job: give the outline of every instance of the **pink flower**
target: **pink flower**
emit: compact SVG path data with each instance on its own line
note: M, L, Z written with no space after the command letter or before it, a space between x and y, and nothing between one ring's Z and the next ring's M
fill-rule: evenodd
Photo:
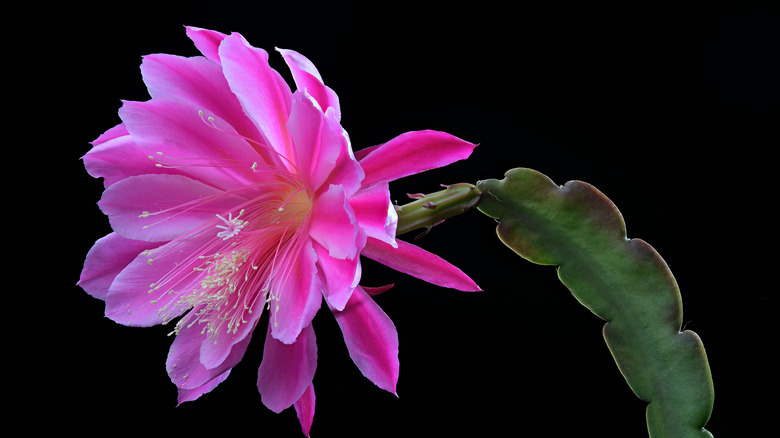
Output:
M390 198L387 182L468 157L475 146L440 131L407 132L381 145L353 153L346 131L341 126L339 100L309 60L292 50L278 50L289 67L298 90L293 93L279 74L269 66L267 52L249 45L239 33L227 35L205 29L187 28L187 34L204 56L188 58L161 54L144 57L141 70L152 99L144 102L124 102L119 113L122 123L99 137L82 160L91 176L104 178L105 191L99 203L114 231L96 242L87 256L79 284L88 294L106 301L106 317L128 326L149 326L177 321L171 331L176 334L167 359L168 374L179 390L179 403L195 399L219 385L242 358L264 309L270 312L257 384L264 404L276 413L294 405L306 434L314 412L313 378L317 357L315 334L311 322L324 299L341 328L350 355L363 374L378 386L394 393L398 376L398 340L394 325L361 285L361 254L398 270L438 285L464 290L479 290L475 283L457 268L416 246L395 239L397 215Z

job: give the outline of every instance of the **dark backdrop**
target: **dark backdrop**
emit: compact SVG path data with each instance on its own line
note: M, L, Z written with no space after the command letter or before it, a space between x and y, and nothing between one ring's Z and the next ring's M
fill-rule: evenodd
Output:
M11 335L22 344L8 358L22 357L23 386L20 411L34 416L23 424L32 432L77 432L84 436L201 436L213 434L276 437L301 436L293 409L275 415L262 405L254 383L262 352L261 335L226 382L197 401L176 407L176 392L165 372L169 328L126 328L103 317L103 304L75 286L87 250L110 229L97 205L103 185L86 174L79 159L97 136L117 123L120 100L147 100L138 68L142 55L159 52L193 56L198 53L184 34L184 24L243 34L253 45L271 51L272 65L290 78L274 47L295 49L310 58L341 99L343 122L356 149L383 142L407 130L438 129L479 144L470 160L399 181L390 188L401 203L408 192L435 192L437 185L501 177L511 167L532 167L561 184L577 178L595 185L619 206L630 234L653 245L670 265L682 290L685 323L703 338L714 376L717 402L708 428L717 436L748 436L771 425L767 406L772 368L766 355L775 345L773 322L776 286L765 284L775 270L773 162L769 155L778 145L778 10L767 2L518 2L510 8L485 2L451 3L445 6L364 2L359 7L253 2L250 6L214 1L173 6L132 2L98 4L85 10L63 5L18 16L21 26L6 42L27 56L10 66L21 78L5 86L32 92L27 143L6 139L6 148L24 146L25 164L42 152L46 158L44 183L23 196L33 204L17 214L25 247L32 250L20 266L38 266L15 291L22 320ZM475 295L435 287L366 261L364 284L396 283L394 290L376 298L399 328L401 369L397 398L373 386L352 364L332 316L324 308L315 319L319 349L313 437L486 436L565 436L578 433L604 437L645 437L644 403L633 395L615 366L600 334L603 322L582 307L558 281L554 268L535 266L517 257L497 241L492 220L475 212L446 222L417 243L462 267L486 291Z

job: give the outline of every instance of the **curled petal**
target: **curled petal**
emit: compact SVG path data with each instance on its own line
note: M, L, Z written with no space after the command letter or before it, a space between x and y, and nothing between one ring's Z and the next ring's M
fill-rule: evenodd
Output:
M219 63L220 59L218 51L221 41L228 36L216 31L189 26L186 29L186 35L190 38L201 53L209 59L215 62Z
M101 137L93 143L93 148L82 157L87 173L96 178L104 178L104 187L108 187L115 183L128 177L151 173L180 173L172 169L155 169L154 164L148 157L148 153L138 147L130 135L125 135L107 139Z
M355 212L355 216L361 229L365 232L367 236L380 240L394 247L397 247L395 236L398 219L397 213L391 202L389 188L387 182L381 182L360 190L353 196L349 200L350 205Z
M457 289L463 291L481 291L478 285L458 268L438 256L419 247L397 239L398 248L394 248L388 244L376 239L369 238L362 254L389 267L436 285Z
M382 181L392 181L407 176L443 166L468 157L476 145L465 141L444 132L426 130L422 131L407 132L373 149L359 161L366 174L366 178L362 181L362 186L366 187Z
M257 384L263 404L274 412L278 413L291 406L302 397L307 389L311 386L317 363L317 348L315 334L311 324L303 329L294 343L290 344L285 344L273 338L270 326L268 330L265 342L262 362L259 368Z
M396 329L392 321L387 315L361 287L357 287L343 311L332 310L342 332L351 358L361 371L364 376L381 388L395 394L399 370L398 351L398 338Z
M192 389L178 388L178 397L177 402L180 404L189 401L194 401L204 394L208 393L221 383L226 380L230 373L230 369L219 375L219 376L200 386Z
M319 105L324 111L332 107L336 113L336 118L340 120L340 108L337 94L330 88L325 85L319 72L311 61L299 53L289 50L277 48L277 52L281 53L292 73L296 85L299 90L305 89L317 101Z
M328 191L319 196L312 208L312 216L309 233L312 238L326 248L331 256L338 259L353 259L358 255L363 246L358 246L358 236L359 228L353 212L342 186L331 185Z
M362 269L360 261L360 255L356 254L353 259L340 259L330 256L329 251L315 241L313 244L318 257L318 264L324 278L324 296L330 306L338 310L343 310L343 309L360 280ZM364 245L366 239L364 233L359 233L359 245Z

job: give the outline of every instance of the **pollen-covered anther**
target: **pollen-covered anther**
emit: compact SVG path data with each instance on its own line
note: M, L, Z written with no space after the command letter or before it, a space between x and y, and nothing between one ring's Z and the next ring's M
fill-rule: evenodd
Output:
M247 225L248 221L241 220L239 219L245 210L242 209L239 214L236 218L232 218L232 213L229 213L228 219L226 219L222 216L218 214L215 215L223 221L225 225L218 225L215 227L222 229L223 231L217 233L217 237L219 237L225 240L229 239L236 236L243 228Z

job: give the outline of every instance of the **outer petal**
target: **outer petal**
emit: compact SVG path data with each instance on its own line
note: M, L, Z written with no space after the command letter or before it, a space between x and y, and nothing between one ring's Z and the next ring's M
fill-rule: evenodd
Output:
M348 200L354 212L359 225L368 236L382 241L394 247L397 247L395 236L398 219L397 213L391 202L389 188L387 182L381 182L360 190Z
M186 29L186 35L190 38L201 53L209 59L219 64L220 60L218 52L219 46L223 39L227 37L225 34L211 30L188 26Z
M369 238L362 254L385 265L433 284L465 291L481 291L478 285L458 268L436 255L416 246L397 239L398 248L394 248L386 243L375 239Z
M82 158L87 172L95 178L104 178L104 187L108 187L117 182L127 177L151 173L181 173L175 170L156 168L153 161L149 159L148 153L137 146L130 135L125 135L101 141L97 140L93 143L93 148Z
M168 98L172 97L189 101L197 108L205 110L226 121L238 134L251 139L261 139L262 137L253 123L245 114L236 96L232 93L224 76L220 65L201 57L188 58L163 54L145 56L141 68L142 75L152 98Z
M257 161L258 155L254 148L236 133L230 125L214 114L191 102L170 98L157 98L144 102L125 102L119 113L135 143L163 167L177 168L181 173L186 173L199 180L224 189L244 186L250 182L256 180L257 176L252 170L253 163ZM207 117L213 117L213 121L207 121Z
M191 389L178 388L178 404L180 404L189 401L194 401L202 395L209 392L221 383L226 380L230 373L230 369L205 384L199 387Z
M273 337L286 344L294 343L302 329L308 326L321 305L322 297L322 284L316 268L317 257L310 240L301 241L297 256L291 256L289 260L290 266L283 271L287 278L280 278L274 285L272 292L277 300L275 307L272 303L271 321Z
M282 78L268 63L268 55L264 50L252 47L240 34L234 33L224 39L220 45L219 52L224 74L233 92L238 98L245 112L254 122L266 139L266 144L285 157L293 157L293 148L287 128L287 118L290 113L292 93Z
M176 305L182 296L200 285L200 276L194 269L203 263L198 257L202 252L202 248L208 241L213 240L212 236L201 236L182 242L176 241L170 242L158 248L141 253L116 276L106 296L106 316L119 323L132 326L150 326L163 323L185 312L189 306ZM165 283L160 282L165 277Z
M105 190L98 204L103 212L108 215L113 229L119 234L130 239L149 241L169 241L202 225L216 220L216 214L223 214L244 200L236 196L224 195L222 191L186 177L177 175L161 175L149 174L130 177L116 183Z
M315 394L313 385L310 385L301 397L296 401L294 405L299 422L300 422L303 434L308 437L310 432L315 410Z
M257 384L263 402L268 408L277 413L291 406L304 395L306 389L310 387L315 373L317 361L317 349L315 333L311 325L304 328L294 344L285 344L273 338L270 324L264 346L263 360L259 368Z
M225 378L230 370L241 361L251 340L251 334L233 346L230 353L220 365L209 369L200 362L200 350L204 339L207 335L202 332L202 327L196 325L192 327L183 327L174 340L170 348L166 364L166 370L173 383L181 390L192 390L193 392L180 392L179 402L193 400L202 394L210 390Z
M328 250L331 256L338 259L353 259L363 247L357 244L359 228L355 217L342 186L330 185L328 191L320 195L316 200L312 208L309 235Z
M390 181L438 167L444 166L453 162L467 158L471 153L476 145L462 140L446 133L435 131L417 131L405 133L374 149L359 162L367 175L362 184L364 188L381 181Z
M351 358L365 376L379 387L395 394L399 370L398 351L398 338L396 329L392 321L387 315L362 288L358 286L343 311L332 310L342 332Z
M160 245L161 244L127 239L115 233L110 233L97 241L88 253L84 265L78 284L89 294L96 298L105 299L111 285L117 275L143 251Z
M283 57L290 69L297 87L299 90L306 89L309 94L316 100L323 111L330 107L334 108L337 120L340 120L341 114L338 97L336 93L330 88L324 85L322 77L312 62L308 59L295 51L277 48Z

